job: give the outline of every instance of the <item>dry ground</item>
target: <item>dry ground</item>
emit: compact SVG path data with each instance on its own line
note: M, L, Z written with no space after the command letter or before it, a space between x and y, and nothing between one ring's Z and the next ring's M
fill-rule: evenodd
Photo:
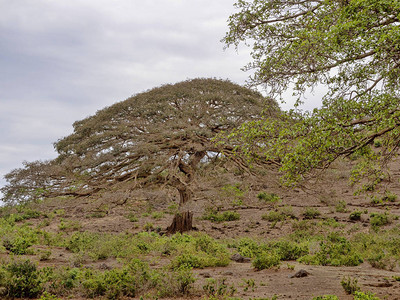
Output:
M389 212L396 216L400 216L400 198L395 202L379 204L372 204L370 199L364 195L354 196L355 188L348 185L348 166L338 165L335 169L328 171L319 181L308 184L308 188L291 190L279 186L275 178L268 179L248 190L242 205L234 206L228 202L219 202L220 210L234 210L241 214L240 220L229 222L215 223L201 219L205 208L213 203L211 200L197 199L192 206L195 216L194 223L198 230L204 232L217 239L231 239L248 236L262 241L266 241L287 235L291 232L291 220L274 224L262 219L262 215L281 206L292 206L295 216L300 219L305 209L312 206L322 213L316 221L333 218L343 225L342 232L370 232L369 214L373 212ZM250 263L241 263L233 262L226 267L195 270L197 290L189 297L194 298L202 298L201 288L205 283L207 278L225 278L228 285L234 285L237 289L235 296L246 299L271 297L276 294L279 299L310 299L314 296L333 294L344 300L354 298L345 293L340 283L344 276L350 276L357 279L362 291L371 291L382 299L400 299L400 282L393 279L393 276L400 276L400 268L398 264L391 270L373 268L367 261L356 267L340 267L303 265L295 261L282 262L281 268L256 271ZM59 231L60 219L76 221L82 227L78 230L115 233L124 232L141 232L145 224L151 222L155 228L166 228L172 220L172 215L166 214L158 219L153 218L151 212L163 210L168 210L168 201L161 202L149 208L149 202L144 199L131 199L122 205L114 204L92 199L80 199L72 201L68 199L38 204L36 208L45 211L63 210L63 216L55 217L44 229L51 232ZM39 266L57 266L70 264L71 253L61 247L52 249L50 260L39 262ZM400 196L400 164L394 163L392 167L393 171L390 180L383 183L388 190ZM276 193L282 200L276 204L270 204L259 201L256 196L260 190ZM112 267L120 265L114 258L104 261L87 264L99 269L105 265ZM363 214L361 221L351 221L348 214L357 210L363 211L368 210L368 214ZM301 268L308 271L311 275L301 278L288 278ZM139 217L137 222L130 222L126 216L130 213L136 213ZM246 281L253 279L256 286L246 289ZM29 220L34 227L43 220ZM395 220L390 226L400 226L400 220ZM337 209L341 204L346 203L344 210ZM2 258L6 258L9 254L1 254ZM29 256L33 261L38 259L34 256Z

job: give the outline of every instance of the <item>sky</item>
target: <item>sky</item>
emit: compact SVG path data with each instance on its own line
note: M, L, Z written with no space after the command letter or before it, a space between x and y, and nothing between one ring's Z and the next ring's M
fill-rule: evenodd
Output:
M22 167L22 162L51 159L57 157L52 145L57 140L72 133L72 123L94 114L98 110L136 94L166 83L173 83L196 77L211 77L229 79L242 85L250 75L240 69L250 61L249 49L242 47L237 52L234 48L225 50L221 40L228 29L226 20L234 11L234 0L72 0L65 1L51 0L0 0L0 187L6 183L2 177L13 169Z

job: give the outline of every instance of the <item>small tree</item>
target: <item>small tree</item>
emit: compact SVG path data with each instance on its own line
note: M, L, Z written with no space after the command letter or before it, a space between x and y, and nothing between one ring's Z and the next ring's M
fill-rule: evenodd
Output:
M172 85L165 85L137 95L99 111L95 115L74 123L74 133L53 144L59 155L53 162L26 164L25 168L12 171L6 178L9 183L3 190L5 201L19 200L23 194L26 199L36 198L38 190L42 196L67 195L90 195L105 189L123 184L132 189L158 184L167 184L176 188L179 195L181 212L175 216L174 222L169 228L170 232L190 230L192 226L192 214L184 207L192 199L193 193L191 186L201 164L210 162L223 150L229 151L233 149L229 146L219 147L211 140L218 132L231 130L246 121L259 117L262 110L266 109L270 113L276 113L278 108L275 102L265 98L259 93L227 81L211 79L194 79ZM36 168L41 168L42 172L36 174L41 180L26 176L33 173ZM24 188L29 185L29 189Z

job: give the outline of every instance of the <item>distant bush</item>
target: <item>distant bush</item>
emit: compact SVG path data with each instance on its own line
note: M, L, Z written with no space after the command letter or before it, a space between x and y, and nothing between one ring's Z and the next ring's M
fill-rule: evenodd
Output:
M262 215L262 219L271 222L277 222L286 220L287 216L281 212L279 211L270 211L269 213L265 214Z
M337 212L338 212L342 213L347 212L347 204L344 200L340 200L336 205L335 207L336 211Z
M386 213L371 213L370 216L370 223L372 227L378 227L386 225L392 222L392 220L389 215L385 212Z
M319 247L320 249L314 254L309 254L304 256L299 259L299 262L309 264L322 265L345 266L357 266L363 262L361 255L353 248L351 244L346 238L342 237L336 233L333 233L328 236L326 240L320 242Z
M361 220L361 218L362 212L360 211L355 211L351 213L350 212L349 218L350 220L357 221Z
M369 292L365 293L359 291L355 291L354 294L354 300L379 300L381 299L377 297L373 294Z
M307 207L303 213L304 220L305 219L314 219L320 216L321 214L318 210L318 209L311 207Z
M270 211L269 213L262 215L262 219L271 222L276 222L283 221L290 218L292 219L296 218L294 214L291 206L286 206L278 208L274 211Z
M359 291L360 291L360 287L358 285L358 280L354 278L349 277L345 277L341 279L341 284L343 288L347 294L354 294Z
M222 213L220 213L214 210L209 210L204 214L202 218L206 220L209 220L213 222L236 221L235 220L240 220L240 214L234 211L226 211Z
M279 267L280 263L280 257L277 253L271 252L263 252L254 259L252 263L255 269L259 270L268 269L275 267Z
M228 286L225 281L226 279L222 278L217 280L213 278L209 278L206 283L203 287L203 289L207 296L209 296L209 299L233 299L229 297L233 297L235 292L236 292L236 288L232 285L233 286Z
M339 300L339 298L337 296L333 295L324 295L322 296L315 297L311 300Z
M281 198L277 195L273 193L260 192L257 196L258 199L265 202L278 202L280 199Z

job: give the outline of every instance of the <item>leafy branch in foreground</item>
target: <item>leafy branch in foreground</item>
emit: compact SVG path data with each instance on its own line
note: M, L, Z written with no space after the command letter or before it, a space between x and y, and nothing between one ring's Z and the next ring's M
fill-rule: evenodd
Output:
M245 154L279 163L287 184L294 184L312 175L315 170L325 169L338 158L357 155L363 159L353 171L354 178L367 177L375 183L382 177L382 167L396 155L400 141L400 3L396 0L319 1L241 0L234 5L240 11L230 16L228 32L223 40L227 46L245 43L252 44L252 61L244 70L255 70L255 75L249 79L253 85L263 85L272 97L279 96L292 87L300 103L305 93L324 86L327 90L321 107L311 112L291 111L282 114L280 118L272 120L268 118L246 123L230 136ZM371 151L371 147L377 138L383 147Z

